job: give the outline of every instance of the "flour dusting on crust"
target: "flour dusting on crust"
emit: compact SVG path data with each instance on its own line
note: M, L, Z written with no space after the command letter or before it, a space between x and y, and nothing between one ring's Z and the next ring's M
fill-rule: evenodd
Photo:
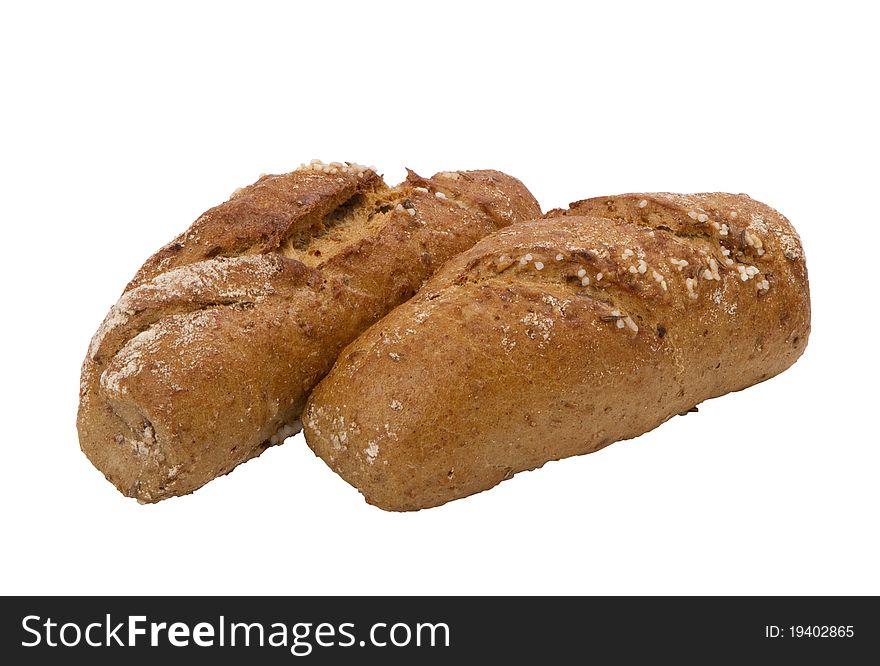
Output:
M127 389L119 383L140 372L144 366L144 355L151 351L155 351L154 343L163 336L165 332L155 325L140 333L131 339L120 351L116 356L112 365L105 370L100 379L100 385L105 389L114 393L125 393Z

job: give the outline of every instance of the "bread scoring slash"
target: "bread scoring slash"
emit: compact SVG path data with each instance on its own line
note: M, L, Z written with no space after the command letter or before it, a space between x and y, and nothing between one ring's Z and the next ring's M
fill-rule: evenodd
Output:
M303 416L305 437L313 450L371 503L388 510L414 510L435 506L485 490L521 471L537 468L549 461L590 452L650 430L707 399L751 386L784 371L803 353L810 331L810 304L807 271L799 237L782 214L744 195L653 193L587 199L547 214L543 220L512 226L489 236L445 265L415 296L376 324L343 351L334 368L311 395Z
M184 233L150 257L129 284L92 340L82 371L78 425L81 448L100 471L125 494L147 503L190 492L300 430L299 417L308 393L330 369L339 351L372 323L414 294L429 276L449 258L501 227L541 215L536 201L518 180L496 171L445 172L425 179L412 172L398 187L388 187L374 169L350 163L311 162L290 174L262 176L256 183L236 191L228 201L206 212Z

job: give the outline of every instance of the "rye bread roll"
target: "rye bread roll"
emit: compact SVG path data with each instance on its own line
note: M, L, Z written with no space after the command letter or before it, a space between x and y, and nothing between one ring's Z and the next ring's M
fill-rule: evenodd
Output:
M715 194L633 194L585 200L548 214L544 220L513 226L489 236L445 265L414 297L377 323L342 352L333 370L312 393L303 416L305 437L316 454L379 508L402 511L432 507L485 490L523 470L535 469L552 460L592 452L617 441L637 436L709 398L740 390L784 371L804 352L810 330L810 305L806 267L798 235L782 214L744 195Z
M536 201L518 180L494 171L446 172L425 180L410 171L405 183L390 189L373 170L351 164L311 164L289 174L265 176L202 215L187 231L157 252L139 270L92 340L82 371L78 428L82 450L120 491L145 503L188 493L299 430L299 419L307 394L331 367L339 351L372 323L413 294L440 265L487 234L509 224L541 215Z

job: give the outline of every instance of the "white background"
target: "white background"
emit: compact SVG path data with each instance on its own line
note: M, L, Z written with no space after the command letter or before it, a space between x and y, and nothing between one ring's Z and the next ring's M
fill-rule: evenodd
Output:
M827 11L807 3L558 3L413 2L181 3L31 3L0 9L0 213L3 231L2 418L0 593L342 594L347 593L880 594L878 528L880 450L876 428L878 175L877 24L860 3L837 2ZM314 157L374 164L396 183L407 165L426 175L442 169L496 168L520 177L547 209L581 198L628 191L743 191L783 211L802 234L811 277L814 330L805 355L792 369L767 383L701 405L699 414L674 419L656 431L593 455L553 463L472 498L415 514L387 514L366 504L296 437L190 496L145 507L122 497L80 453L75 428L79 369L91 335L142 261L210 207L263 172L285 172Z

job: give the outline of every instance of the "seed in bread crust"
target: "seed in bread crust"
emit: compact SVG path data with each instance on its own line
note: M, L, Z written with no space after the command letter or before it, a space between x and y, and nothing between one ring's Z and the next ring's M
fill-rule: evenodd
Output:
M301 164L297 171L308 171L321 172L332 175L340 172L361 177L367 172L375 172L376 168L348 162L341 163L337 162L326 164L316 159L307 164Z

